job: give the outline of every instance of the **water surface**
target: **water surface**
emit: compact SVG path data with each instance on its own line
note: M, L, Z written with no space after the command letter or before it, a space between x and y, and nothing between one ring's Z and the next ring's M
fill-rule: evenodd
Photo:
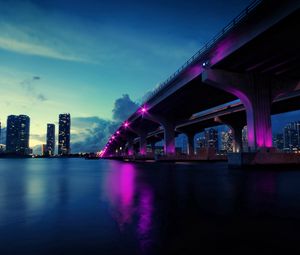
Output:
M0 159L0 254L40 254L108 254L154 254L233 254L254 254L279 251L286 252L291 249L300 253L300 171L285 169L273 171L254 170L250 171L240 170L229 170L225 163L180 164L166 163L128 163L106 160L62 159Z

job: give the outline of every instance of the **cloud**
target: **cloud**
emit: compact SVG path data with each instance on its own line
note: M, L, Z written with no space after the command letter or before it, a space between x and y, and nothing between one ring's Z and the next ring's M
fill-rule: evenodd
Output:
M38 101L43 102L47 100L47 97L43 94L37 91L36 86L36 82L37 82L42 79L41 78L40 76L32 76L34 77L25 79L19 83L27 95L33 97Z
M65 54L47 46L38 45L31 42L22 42L15 38L12 38L0 37L0 48L7 50L29 55L33 55L52 58L61 60L72 61L86 61L82 59L75 56L72 56Z
M114 108L112 111L113 113L113 119L117 122L121 122L125 120L133 113L137 110L139 106L134 102L131 100L128 94L124 94L123 96L115 101Z
M44 135L35 134L31 134L30 137L30 139L33 139L43 143L47 142L46 141L46 136Z
M137 108L139 106L130 99L129 95L126 94L119 98L115 101L114 107L112 111L113 113L113 120L106 120L95 116L91 117L82 117L72 118L72 122L71 141L71 149L73 153L84 152L94 152L98 151L102 149L106 143L109 137L119 126L126 118L128 118Z
M98 64L104 65L122 63L123 68L130 69L133 67L145 70L150 65L157 63L157 59L165 64L170 71L174 69L169 63L173 63L174 67L186 60L199 46L198 40L188 38L176 37L170 33L166 33L162 31L154 33L145 32L145 28L141 26L133 27L125 23L121 24L110 16L112 15L90 16L88 20L80 16L76 16L58 9L50 11L35 4L29 1L5 1L1 3L0 14L0 48L18 53L74 62Z
M47 100L46 96L42 95L44 94L38 93L40 94L37 94L36 98L40 101L42 102Z

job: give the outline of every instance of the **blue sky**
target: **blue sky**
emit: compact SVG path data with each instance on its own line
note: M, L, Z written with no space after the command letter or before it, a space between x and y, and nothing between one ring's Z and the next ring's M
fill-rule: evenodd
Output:
M144 94L162 82L243 9L251 2L247 0L213 1L106 1L46 0L24 0L20 1L0 0L0 112L0 121L5 124L8 114L28 114L31 118L31 147L42 142L36 137L43 137L46 130L46 123L57 123L58 113L69 112L73 118L88 119L95 117L108 120L112 119L112 111L115 100L128 93L133 101L140 102ZM73 132L77 132L74 125Z

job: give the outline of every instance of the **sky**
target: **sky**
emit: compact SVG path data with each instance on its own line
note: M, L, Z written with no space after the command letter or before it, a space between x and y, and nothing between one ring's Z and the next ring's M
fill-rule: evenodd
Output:
M46 123L58 123L58 114L68 112L72 118L72 136L71 143L76 144L84 142L86 138L93 139L93 131L105 128L103 123L111 123L120 117L114 111L119 104L128 102L130 106L127 110L132 111L142 100L145 94L161 83L247 6L251 1L247 0L209 1L155 1L122 1L36 0L0 0L0 120L5 127L7 116L11 114L25 114L31 117L31 135L30 146L34 147L45 142Z

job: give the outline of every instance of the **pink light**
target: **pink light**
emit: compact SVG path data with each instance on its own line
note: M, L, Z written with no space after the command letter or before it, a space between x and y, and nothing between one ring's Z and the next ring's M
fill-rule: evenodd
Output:
M115 138L114 134L112 137L112 140L116 139Z
M116 133L117 134L119 135L120 133L119 129Z
M125 121L124 126L125 128L129 127L129 122L127 121Z
M142 114L145 114L147 112L147 108L144 106L142 106L140 110L141 115Z

